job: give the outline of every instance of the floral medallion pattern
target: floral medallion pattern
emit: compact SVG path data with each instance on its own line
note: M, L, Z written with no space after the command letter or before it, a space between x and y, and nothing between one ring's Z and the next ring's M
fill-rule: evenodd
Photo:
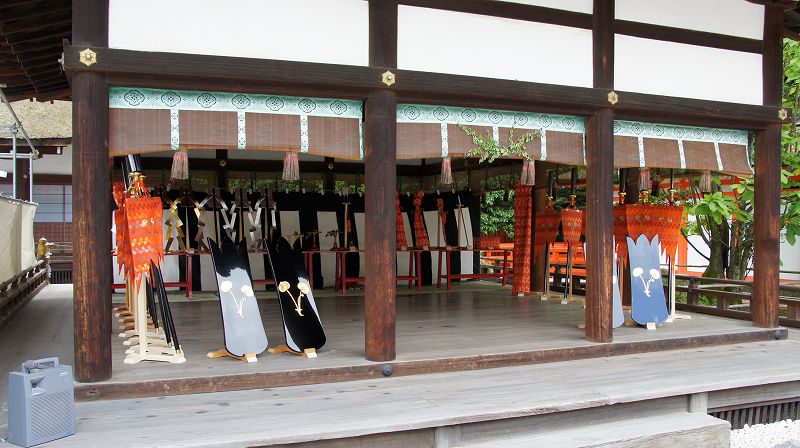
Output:
M333 99L219 92L187 91L175 91L155 89L139 88L111 87L109 94L109 108L128 109L164 109L187 110L205 110L227 112L239 112L270 113L286 115L305 115L323 117L351 118L361 120L363 107L361 101Z

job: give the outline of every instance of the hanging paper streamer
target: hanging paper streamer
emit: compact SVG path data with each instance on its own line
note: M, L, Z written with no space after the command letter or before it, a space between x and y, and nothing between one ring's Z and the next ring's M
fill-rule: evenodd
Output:
M700 177L699 188L702 193L710 193L712 189L712 179L710 170L703 170Z
M520 181L522 185L531 186L535 185L535 164L534 160L524 160L521 175Z
M415 198L413 202L415 208L414 215L414 230L416 243L416 247L421 248L428 248L430 244L422 210L422 205L424 194L424 190L420 190L415 194Z
M396 194L396 249L404 249L408 247L404 226L404 222L401 211L400 207L400 203L399 194Z
M184 180L188 178L188 154L185 148L181 148L173 152L173 161L170 175L171 179Z
M284 156L283 168L282 175L282 179L286 181L295 181L299 180L299 163L298 154L295 152L286 152Z
M532 187L519 182L515 187L514 206L515 217L514 224L514 232L515 242L513 252L513 269L514 275L512 289L512 294L528 294L531 292L530 283L530 261L531 247L533 236L531 225L532 203Z
M451 185L454 183L452 174L451 161L451 157L446 157L442 160L440 182L443 185Z
M651 183L650 168L640 168L639 173L639 179L638 186L640 191L650 191L651 187Z

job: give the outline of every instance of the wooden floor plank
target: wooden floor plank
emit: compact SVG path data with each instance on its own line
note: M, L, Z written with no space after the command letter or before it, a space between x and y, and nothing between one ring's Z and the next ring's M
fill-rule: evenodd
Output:
M514 367L477 371L460 372L258 390L82 403L78 404L78 434L45 446L58 447L108 446L111 442L117 447L206 446L240 447L274 443L288 443L428 428L542 414L756 385L800 380L800 343L791 340L736 345ZM737 369L729 368L734 361Z

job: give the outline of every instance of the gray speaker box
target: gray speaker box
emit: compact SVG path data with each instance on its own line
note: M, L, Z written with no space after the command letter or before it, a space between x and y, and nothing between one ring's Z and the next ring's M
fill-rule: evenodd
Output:
M24 447L30 447L74 434L75 430L73 373L70 366L60 365L57 357L23 362L21 372L9 372L8 397L9 430L8 442Z

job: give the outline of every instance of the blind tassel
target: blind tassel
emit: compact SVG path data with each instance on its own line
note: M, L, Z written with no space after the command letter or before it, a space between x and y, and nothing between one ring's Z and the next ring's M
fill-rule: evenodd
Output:
M173 160L170 177L177 180L186 180L188 177L188 154L185 148L179 148L178 150L174 151Z
M295 152L286 152L284 156L282 176L282 180L287 181L295 181L299 180L299 165L298 154Z

